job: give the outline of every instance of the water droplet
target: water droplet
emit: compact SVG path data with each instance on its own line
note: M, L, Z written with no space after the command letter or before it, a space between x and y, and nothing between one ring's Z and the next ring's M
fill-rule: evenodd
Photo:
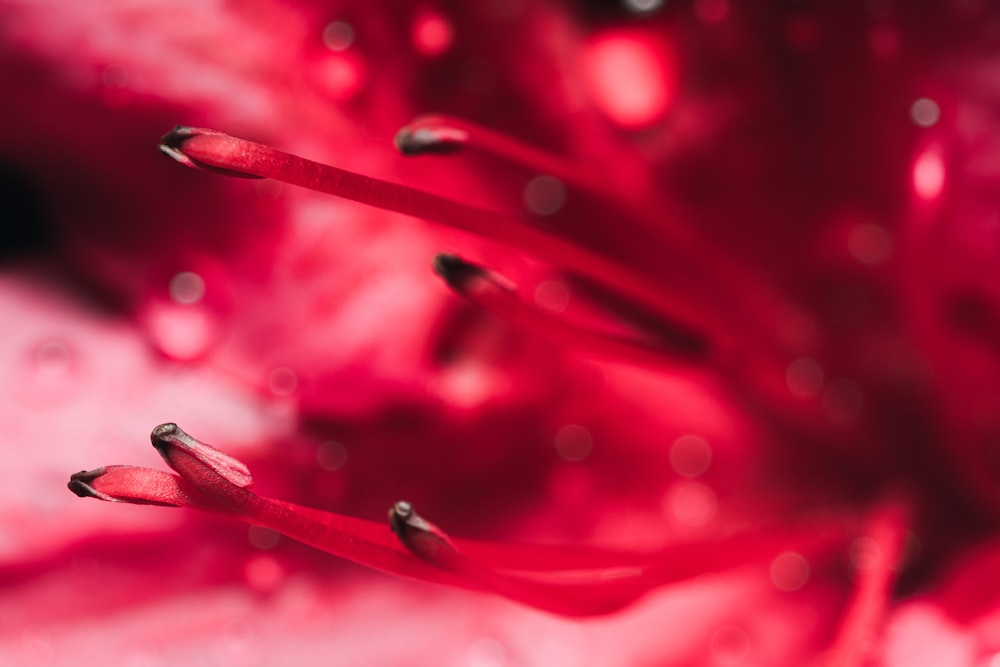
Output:
M268 377L267 384L271 392L278 396L288 396L295 392L298 385L298 376L293 370L287 367L277 367L271 371Z
M316 459L319 466L323 469L329 471L337 471L344 467L347 461L347 450L344 445L336 441L327 441L322 443L317 447L316 454Z
M325 46L331 50L337 52L344 51L354 44L355 34L353 27L348 23L341 21L334 21L325 26L322 33L322 40Z
M670 463L675 472L686 477L696 477L702 475L709 469L712 459L712 451L710 445L702 438L695 435L685 435L676 439L671 447L669 455Z
M556 434L554 444L557 454L563 459L570 462L579 462L585 459L591 454L593 447L593 438L589 430L577 424L572 424L562 427Z
M940 120L940 109L936 102L928 98L920 98L911 105L910 112L910 116L914 123L920 127L928 128L933 126Z
M782 591L789 592L798 590L806 584L810 575L809 563L802 555L795 552L785 552L776 557L772 562L770 568L770 578L775 587Z
M551 176L541 175L531 180L524 188L523 197L524 204L528 211L535 215L546 216L553 214L561 209L565 205L567 195L565 187L561 181Z
M204 280L197 273L187 271L176 274L170 281L169 286L169 294L172 300L179 304L185 305L198 303L204 296L206 288Z
M819 363L810 358L803 357L795 360L788 367L786 374L786 382L791 392L796 395L805 398L817 396L822 388L824 380L824 372Z

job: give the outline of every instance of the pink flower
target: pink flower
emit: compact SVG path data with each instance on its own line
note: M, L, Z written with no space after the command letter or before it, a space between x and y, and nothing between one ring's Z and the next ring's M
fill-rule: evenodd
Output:
M993 45L996 10L975 1L948 7L828 2L748 8L722 0L569 4L553 2L318 6L255 2L213 6L12 2L5 5L0 73L16 101L3 106L7 269L0 277L0 306L5 314L7 471L0 663L437 664L992 665L1000 654L994 564L1000 406ZM184 507L111 507L55 491L69 470L115 463L73 475L71 490L107 501ZM186 170L154 153L156 137L181 122L162 142L166 153L190 166L252 180ZM151 439L174 475L138 447L142 434L158 422ZM330 553L404 578L355 568Z

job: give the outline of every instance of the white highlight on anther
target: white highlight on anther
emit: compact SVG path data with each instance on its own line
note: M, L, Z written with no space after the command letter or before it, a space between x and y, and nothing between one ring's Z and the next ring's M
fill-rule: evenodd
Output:
M810 358L802 357L791 362L786 371L786 383L789 389L794 395L805 398L816 396L822 388L824 380L824 372L819 363Z
M563 183L557 178L547 175L541 175L529 181L524 190L523 196L525 207L533 214L541 216L551 215L561 209L566 201L566 189Z
M355 33L353 27L348 23L341 21L336 21L328 24L324 27L322 35L322 40L325 46L331 50L337 52L343 51L350 47L354 42L355 38Z
M810 569L808 561L801 554L789 551L781 554L772 561L770 568L770 577L773 585L781 591L790 592L798 590L806 584L810 575Z
M697 477L703 474L709 469L712 459L712 451L708 442L699 436L693 435L683 435L675 440L670 449L669 458L671 466L677 474L686 477Z
M660 8L663 4L665 0L623 0L623 4L627 10L637 13L647 13L652 12Z
M938 105L934 100L927 98L919 98L910 106L910 116L914 123L920 127L927 128L934 126L940 120L940 109Z
M593 447L593 438L589 430L579 424L571 424L561 428L557 433L554 440L554 444L557 454L563 459L570 462L579 462L585 459L591 454Z
M185 271L177 274L170 280L168 291L171 298L174 302L184 305L188 305L197 303L203 299L206 289L205 283L201 276L196 273L189 271Z

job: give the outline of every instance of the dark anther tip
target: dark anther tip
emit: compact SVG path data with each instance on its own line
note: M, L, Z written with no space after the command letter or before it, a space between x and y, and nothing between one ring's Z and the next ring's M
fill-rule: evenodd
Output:
M410 127L405 127L398 131L393 140L396 149L404 156L415 156L425 154L450 154L462 150L462 143L443 136L438 132L428 128L411 129Z
M408 501L397 501L388 512L390 528L396 535L402 539L406 531L408 520L415 515L412 506Z
M67 487L70 490L79 497L99 497L97 493L89 483L96 479L104 475L106 471L104 467L100 467L89 471L81 471L72 475Z
M164 423L154 428L151 433L150 438L153 446L159 450L168 444L167 438L183 433L179 427L174 423Z
M474 277L482 276L485 272L479 267L470 263L455 255L441 253L434 258L433 267L435 272L451 286L459 286L467 280Z
M178 125L161 137L161 146L165 146L174 149L179 149L186 140L196 134L195 129L191 127Z

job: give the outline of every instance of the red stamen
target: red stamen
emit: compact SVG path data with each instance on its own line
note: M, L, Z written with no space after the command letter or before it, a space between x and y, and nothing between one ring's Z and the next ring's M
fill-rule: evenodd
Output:
M642 366L673 366L701 361L706 351L703 341L685 330L661 331L660 342L614 336L585 329L553 316L519 299L511 288L506 285L504 280L484 269L452 255L438 255L435 259L435 270L453 290L473 303L521 329L561 344L567 344Z
M91 497L110 502L122 502L132 504L145 504L178 507L200 507L198 494L191 491L181 479L175 475L156 470L133 466L113 465L73 474L67 487L80 497Z
M429 115L416 118L411 123L399 130L393 141L403 155L414 156L428 154L448 154L471 149L505 160L534 174L547 174L564 182L592 192L609 195L608 187L596 175L580 167L577 163L539 149L508 136L461 119L442 115Z
M436 195L402 185L379 180L318 163L212 130L177 128L163 138L162 150L186 165L206 169L269 178L346 198L376 207L433 221L518 248L617 293L628 302L642 304L651 313L669 322L680 322L694 331L710 332L712 344L736 345L738 329L730 322L726 314L710 312L711 300L700 299L684 290L665 290L629 267L606 258L599 253L531 226L520 218L464 204Z
M398 503L390 513L390 525L398 539L382 524L261 497L240 484L250 476L241 462L183 433L176 425L166 424L156 428L151 438L167 463L181 476L132 466L111 466L73 475L68 487L78 495L114 502L167 505L222 513L277 531L313 547L384 572L465 588L491 591L527 605L560 614L579 616L607 613L622 608L657 587L705 573L763 562L791 546L801 553L822 552L851 532L851 522L835 519L822 526L810 525L799 533L765 534L754 531L717 541L673 546L656 553L620 552L599 549L504 545L454 540L415 514L407 503Z
M660 552L649 554L602 553L583 549L584 555L548 548L542 558L535 548L452 541L445 533L416 514L409 503L401 501L389 511L390 525L403 544L420 559L440 569L500 595L530 606L567 616L585 616L609 613L627 606L655 588L702 574L768 561L792 544L796 550L807 553L820 552L829 547L831 540L842 540L844 525L837 521L817 532L815 525L801 535L744 534L714 543L674 545Z
M826 667L856 667L863 664L877 636L878 630L890 601L891 591L897 577L903 555L907 520L905 511L900 505L886 504L874 513L865 532L866 536L855 542L855 546L862 545L865 553L855 555L855 566L857 570L856 586L842 623L827 659Z

